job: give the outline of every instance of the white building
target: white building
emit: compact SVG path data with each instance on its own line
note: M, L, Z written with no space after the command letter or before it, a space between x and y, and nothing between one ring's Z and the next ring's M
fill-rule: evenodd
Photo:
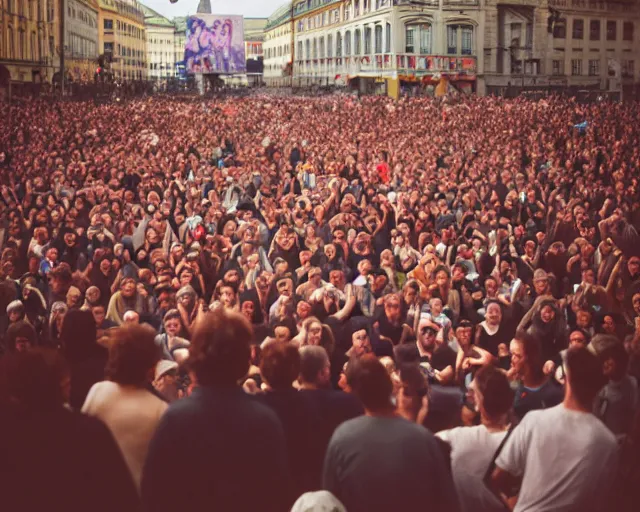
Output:
M309 84L356 83L361 91L382 90L399 85L437 84L444 73L459 90L471 92L476 89L478 61L483 55L478 50L483 37L482 14L479 0L353 0L303 0L294 5L295 35L294 81L301 85Z
M175 27L174 23L152 9L143 5L143 9L145 16L146 42L146 47L148 70L148 78L155 80L167 79L175 76L176 61L175 58Z
M291 3L289 2L278 9L269 17L265 29L265 35L263 47L264 61L264 80L267 85L272 86L283 86L290 85L291 81L290 72L292 37L291 8Z

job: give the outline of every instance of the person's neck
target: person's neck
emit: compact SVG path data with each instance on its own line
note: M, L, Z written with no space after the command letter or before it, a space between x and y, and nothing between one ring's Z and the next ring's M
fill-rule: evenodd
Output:
M318 385L318 384L304 381L300 383L300 390L318 390L322 388Z
M505 414L497 418L490 418L483 412L481 412L481 424L484 425L487 430L492 433L497 432L501 432L508 429L510 423L508 414Z
M569 390L565 395L563 402L563 406L567 409L573 411L585 413L589 413L591 412L590 408L587 408L583 406L578 402Z
M528 372L523 376L522 381L523 385L528 388L533 389L537 388L543 385L546 381L546 377L543 375L535 375Z
M373 410L365 408L365 415L370 417L389 418L393 418L398 417L396 410L390 402L387 407L377 410Z

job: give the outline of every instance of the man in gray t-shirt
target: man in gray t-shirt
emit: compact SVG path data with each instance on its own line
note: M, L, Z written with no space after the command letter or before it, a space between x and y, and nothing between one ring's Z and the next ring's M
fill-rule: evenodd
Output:
M381 363L372 355L350 362L347 371L347 380L354 393L362 402L367 415L344 422L335 432L330 442L326 455L323 474L323 486L340 500L349 512L364 512L414 510L453 512L460 510L450 471L445 462L444 455L435 437L421 426L396 416L390 400L392 389L391 380Z

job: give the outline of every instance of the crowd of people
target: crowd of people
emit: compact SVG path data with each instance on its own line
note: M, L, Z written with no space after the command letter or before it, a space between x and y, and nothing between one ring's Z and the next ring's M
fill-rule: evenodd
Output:
M638 381L640 374L640 105L602 102L586 105L559 96L541 100L464 97L448 100L365 97L281 98L256 96L239 99L151 98L114 104L27 102L0 106L0 118L10 120L0 132L0 468L0 494L12 510L91 508L95 510L358 511L414 510L496 512L633 510L640 501L632 482L639 473Z

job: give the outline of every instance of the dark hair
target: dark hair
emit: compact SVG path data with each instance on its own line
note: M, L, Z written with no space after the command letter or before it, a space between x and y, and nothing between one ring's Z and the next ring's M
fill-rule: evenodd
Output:
M385 410L391 407L391 396L393 389L392 381L386 369L374 354L367 354L359 358L353 358L350 360L346 370L346 377L348 385L351 387L353 393L362 403L365 409L372 411L380 411Z
M277 390L282 390L291 389L294 381L298 378L300 371L300 357L298 349L293 345L286 343L271 342L263 349L260 367L262 376L272 389Z
M5 344L9 352L15 351L16 338L26 338L33 347L37 344L37 334L33 326L25 320L21 320L10 325L7 330L5 336Z
M223 308L218 308L212 312L208 312L196 325L191 340L189 361L199 384L207 386L226 387L236 386L239 380L245 376L249 369L250 351L250 344L254 338L251 326L245 318L240 314L228 311Z
M535 337L523 330L518 330L515 335L514 340L518 341L522 346L525 354L526 355L527 365L531 371L537 374L542 374L542 370L544 363L542 355L542 350L541 341Z
M126 324L116 329L112 334L109 349L109 356L106 369L106 373L110 380L119 384L142 387L147 384L149 373L161 358L161 347L155 343L155 331L149 326L138 324Z
M629 363L629 355L622 343L616 343L604 349L598 356L600 360L604 365L609 359L613 360L615 367L612 377L616 380L620 380L627 372Z
M68 368L62 356L55 350L47 348L38 348L20 353L16 352L5 355L0 361L0 400L16 402L24 406L42 408L61 407L65 401L62 384L65 378L69 375Z
M482 406L489 418L494 419L508 413L512 408L514 397L514 393L510 386L507 378L505 374L492 365L480 367L475 376L475 382L476 388L482 395Z
M324 347L320 346L307 345L300 348L299 352L300 356L300 377L302 381L310 383L315 383L319 374L329 362L328 354Z
M418 349L415 343L406 343L404 344L396 345L393 350L394 352L394 357L396 361L397 365L416 363L420 363L420 354Z
M60 335L60 339L64 352L65 356L69 362L80 361L86 358L95 352L98 347L96 340L97 336L95 319L90 311L74 310L70 310L64 317Z
M408 388L411 396L421 398L427 395L428 389L427 380L418 363L413 364L404 364L399 367L399 375L403 386Z
M588 349L580 347L576 347L568 350L566 356L567 377L572 394L581 407L590 411L592 409L593 401L600 390L605 385L605 380L602 369L602 365L598 357L591 353Z

